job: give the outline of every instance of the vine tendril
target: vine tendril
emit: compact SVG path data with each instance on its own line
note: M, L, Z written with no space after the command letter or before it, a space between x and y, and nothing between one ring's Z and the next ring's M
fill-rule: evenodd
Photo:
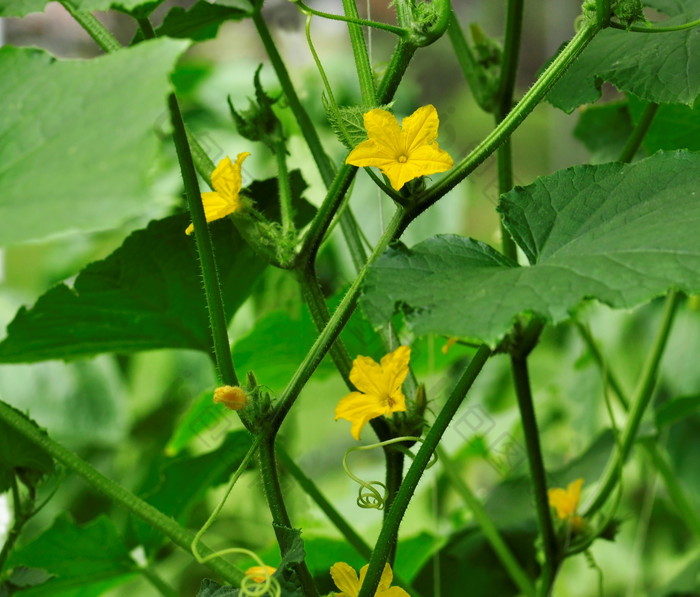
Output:
M347 475L353 480L360 485L357 501L358 506L365 509L375 509L382 510L386 501L387 495L386 496L387 489L385 484L379 481L373 481L367 482L354 475L350 470L347 461L349 454L355 451L364 451L399 443L406 441L424 442L423 438L412 436L402 436L396 438L376 443L363 446L356 446L347 449L343 458L343 467ZM403 446L396 446L396 448L412 459L415 455ZM433 453L433 457L426 467L426 469L432 467L437 461L437 455ZM381 494L377 487L381 487L383 491Z

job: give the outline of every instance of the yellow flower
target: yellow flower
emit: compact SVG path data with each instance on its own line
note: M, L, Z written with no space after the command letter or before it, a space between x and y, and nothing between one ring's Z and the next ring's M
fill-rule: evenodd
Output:
M247 400L246 395L242 388L235 386L224 385L215 389L213 396L213 403L223 403L228 408L232 410L241 410L246 404Z
M369 138L355 147L347 157L346 163L361 167L376 166L389 178L392 187L396 190L401 189L405 183L417 177L445 171L453 166L453 161L449 154L438 147L437 140L439 120L436 109L432 104L417 109L411 116L404 118L400 127L395 116L382 109L374 109L364 114L364 123Z
M255 566L248 568L245 572L246 576L251 576L253 580L258 583L263 583L267 578L271 576L275 573L276 569L270 566L266 565L267 566Z
M397 350L384 356L378 365L371 357L359 356L354 360L350 376L350 380L360 392L352 392L340 400L335 410L335 420L342 418L352 422L351 433L355 439L359 440L362 428L368 421L381 415L390 415L395 412L406 410L405 397L402 391L402 385L408 373L410 354L410 346L400 346Z
M242 185L242 177L241 170L243 161L249 156L250 152L243 152L238 154L236 162L232 163L229 157L222 159L211 175L211 179L214 192L205 192L201 194L206 220L208 222L223 218L237 211L241 204L239 196ZM186 230L186 234L191 234L195 228L190 224Z
M341 593L335 593L336 597L357 597L365 577L369 565L364 565L360 571L359 580L356 571L346 563L342 562L338 562L331 567L330 572L334 582L338 589L342 591ZM411 597L404 589L398 587L390 587L393 577L390 565L386 563L376 592L373 597Z
M560 488L553 488L548 491L549 504L556 510L557 516L560 520L566 520L577 524L583 521L576 514L580 498L581 488L584 480L580 478L568 484L567 490Z

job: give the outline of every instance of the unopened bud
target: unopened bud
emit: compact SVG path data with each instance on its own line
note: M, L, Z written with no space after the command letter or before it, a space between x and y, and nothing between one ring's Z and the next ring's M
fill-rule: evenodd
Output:
M223 403L228 408L232 410L241 410L246 404L247 399L245 393L241 387L225 385L215 389L213 399L214 403Z

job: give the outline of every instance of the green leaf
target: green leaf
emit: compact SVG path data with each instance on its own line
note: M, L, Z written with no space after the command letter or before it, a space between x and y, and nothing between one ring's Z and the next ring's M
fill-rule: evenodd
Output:
M643 140L644 147L651 153L661 150L687 149L693 151L700 151L700 105L694 108L679 104L664 104L659 107ZM635 123L638 122L645 107L646 103L633 96L629 96L629 110Z
M154 40L132 48L91 60L56 61L47 53L38 49L5 47L0 50L0 71L6 73L0 81L0 181L3 191L0 197L0 238L4 246L75 231L90 231L112 228L144 213L144 204L151 200L152 191L147 175L153 166L159 141L154 133L154 123L166 110L165 98L172 88L168 76L187 44L181 41Z
M81 527L76 525L67 515L57 518L52 527L30 543L12 553L7 564L11 566L20 565L41 568L57 577L43 584L25 590L21 594L27 597L82 597L86 595L97 596L109 589L123 583L133 577L137 568L111 521L102 516Z
M26 438L12 427L0 420L0 494L11 489L12 479L16 474L26 485L35 485L43 475L53 474L54 470L53 458L44 450ZM22 413L9 405L7 405L27 420L32 421Z
M133 12L140 16L144 16L148 14L164 1L161 0L71 0L71 4L78 10L89 11L105 11L111 8L115 8L127 12ZM34 12L43 12L46 5L50 0L4 0L0 5L0 17L5 16L12 16L21 17Z
M128 352L161 348L186 348L209 352L211 344L208 319L194 240L184 233L188 220L186 216L174 216L150 223L145 230L136 231L107 259L91 264L79 274L72 288L62 283L45 293L30 310L22 307L8 327L8 336L0 345L0 362L31 362L49 359L72 359L107 352ZM264 269L265 263L245 245L229 220L225 219L210 224L217 259L226 313L230 318L246 299L252 286Z
M175 38L187 38L197 41L203 41L215 38L221 25L228 20L241 20L249 16L249 12L240 8L211 3L204 0L200 0L188 10L178 6L173 7L166 16L161 26L157 28L156 32L159 37L164 36ZM139 32L136 36L136 40L142 40L144 36Z
M139 492L140 496L165 514L184 524L193 506L202 501L209 489L226 483L235 470L239 467L252 443L250 434L242 429L228 434L220 447L206 454L194 457L186 456L165 459L156 465ZM164 540L162 534L140 520L133 518L134 528L139 543L149 550L156 549L162 545ZM210 439L219 440L221 436Z
M655 412L657 428L661 428L677 422L693 414L697 414L700 408L700 395L694 395L692 396L686 396L677 398L664 403Z
M600 89L603 81L610 82L621 91L630 92L646 101L658 103L681 103L692 107L700 94L700 27L685 30L665 33L646 34L613 29L606 29L599 33L550 91L547 99L555 106L569 113L582 104L595 102L600 96ZM649 0L644 3L670 17L658 23L660 27L683 24L697 19L700 12L700 0Z
M389 250L370 268L361 302L365 314L376 327L388 322L398 306L405 314L407 323L418 335L433 333L478 339L494 347L509 330L518 314L527 313L554 323L565 320L583 299L594 298L615 308L629 308L659 296L675 285L690 294L700 289L700 205L697 182L700 171L700 154L681 152L660 153L633 165L613 164L573 167L542 178L525 188L519 187L502 197L498 208L510 233L531 262L531 267L518 267L485 244L458 236L437 236L422 242L411 250L399 245Z
M598 105L588 106L581 111L577 125L574 131L574 136L583 143L590 153L592 163L602 163L617 160L629 137L633 130L633 125L626 100Z

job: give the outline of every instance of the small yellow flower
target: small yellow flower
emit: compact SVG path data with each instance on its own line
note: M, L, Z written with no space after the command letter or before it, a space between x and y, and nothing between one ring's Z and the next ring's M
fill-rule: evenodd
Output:
M342 562L338 562L331 567L330 572L334 582L338 589L342 591L341 593L335 593L335 597L357 597L364 580L369 565L363 566L360 571L359 580L356 571L346 563ZM377 590L373 597L411 597L404 589L398 587L391 587L393 575L390 565L386 563Z
M266 579L276 572L276 568L267 565L265 566L255 566L248 568L245 572L246 576L251 576L253 580L258 583L263 583Z
M237 211L241 204L239 196L242 185L242 176L241 171L243 162L251 153L243 152L238 154L236 162L232 163L229 157L222 159L211 175L211 179L214 192L205 192L201 194L202 201L207 222L211 222L225 217ZM191 234L195 228L190 224L186 230L186 234Z
M342 418L352 422L351 433L355 439L359 440L362 428L368 421L381 415L388 416L395 412L406 410L405 397L402 391L402 385L408 373L410 354L410 347L401 345L398 349L384 356L378 365L371 357L359 356L354 360L350 376L350 380L360 392L352 392L340 400L335 410L335 420Z
M549 504L556 510L557 516L560 520L566 520L577 526L584 521L576 513L578 507L583 480L580 478L568 484L566 490L559 488L553 488L548 491Z
M244 390L237 386L224 385L215 389L213 397L213 403L223 403L228 408L232 410L241 410L246 404L247 399Z
M364 123L369 138L355 147L347 157L346 163L360 167L376 166L389 178L392 187L396 190L401 189L405 183L417 177L445 171L453 166L453 161L449 154L438 147L437 139L439 120L435 106L427 105L416 110L411 116L404 118L400 127L396 117L387 111L377 108L364 114Z

